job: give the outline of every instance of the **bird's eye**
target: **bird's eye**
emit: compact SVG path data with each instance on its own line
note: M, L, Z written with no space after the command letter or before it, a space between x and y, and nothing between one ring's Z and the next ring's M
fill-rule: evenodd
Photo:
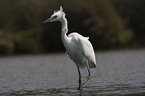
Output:
M57 17L58 16L54 16L53 19L56 19Z

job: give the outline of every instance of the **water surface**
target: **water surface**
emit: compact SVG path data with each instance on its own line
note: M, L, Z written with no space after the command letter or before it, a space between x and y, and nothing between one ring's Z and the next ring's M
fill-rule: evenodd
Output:
M37 56L30 55L28 56L23 56L1 57L0 60L0 95L19 95L23 96L28 95L35 95L39 96L43 95L60 96L114 96L119 95L128 96L144 96L145 94L145 50L126 50L122 51L118 51L100 52L96 52L98 65L96 69L92 70L91 69L92 77L86 84L83 88L83 90L81 91L76 90L78 85L78 78L77 69L74 63L64 54L37 55ZM85 79L88 74L86 69L81 69L82 74Z

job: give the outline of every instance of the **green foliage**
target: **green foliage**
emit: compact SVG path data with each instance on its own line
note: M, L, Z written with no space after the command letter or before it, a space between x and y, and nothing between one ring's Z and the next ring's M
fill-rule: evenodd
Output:
M134 35L132 30L130 29L129 29L121 32L119 32L118 37L119 42L124 45L125 44L131 43L129 42L133 39Z
M100 42L100 38L98 40L97 37L100 37L101 37L103 42L100 43L104 43L107 47L107 45L122 45L127 44L132 40L134 35L133 34L133 30L129 30L129 29L125 27L129 25L128 24L117 12L117 11L113 5L111 0L96 0L94 1L92 0L93 2L90 1L86 3L86 7L88 3L93 6L87 6L90 16L89 18L91 22L85 24L89 24L92 25L91 30L96 32L96 38L92 39L98 44ZM95 9L97 10L94 10ZM97 41L99 42L96 42ZM100 45L101 47L101 44Z
M142 37L144 32L144 22L143 24L145 14L142 13L142 11L139 11L139 8L144 8L140 10L145 9L144 5L143 0L138 1L134 0L77 0L65 0L61 1L55 0L42 0L44 1L38 0L0 0L0 55L6 55L26 53L32 53L49 52L56 51L56 50L60 51L65 50L61 42L60 33L60 23L51 23L44 25L40 25L40 21L41 22L49 17L53 13L54 9L58 9L60 5L62 5L66 14L66 16L69 22L69 31L77 31L85 36L90 36L90 39L96 49L100 49L115 48L122 46L130 46L135 42L142 42L141 45L145 41ZM140 14L142 17L141 19L139 15L136 14ZM129 11L135 9L135 11ZM128 5L131 6L132 7L128 7ZM129 8L131 10L126 10ZM139 22L142 22L141 25ZM139 21L138 20L139 17Z
M8 35L5 33L0 32L0 55L9 55L13 54L14 49L13 40L13 35L12 34L8 34Z
M40 40L40 30L38 27L37 30L29 30L21 32L14 32L16 33L7 32L6 30L4 31L0 31L0 55L10 55L24 53L22 54L29 53L39 53L41 51Z
M25 54L26 53L39 53L41 51L40 40L40 32L41 32L39 28L38 27L36 31L36 29L34 30L29 30L21 32L18 33L18 31L15 35L17 36L14 38L15 42L14 40L15 48L15 53L20 54L21 53Z

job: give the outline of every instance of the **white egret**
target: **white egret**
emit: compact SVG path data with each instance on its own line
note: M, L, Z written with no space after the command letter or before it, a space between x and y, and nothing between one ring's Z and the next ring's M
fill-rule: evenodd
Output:
M72 61L76 64L79 76L79 85L78 90L80 90L85 83L91 78L91 74L89 69L94 68L96 68L96 60L94 50L92 46L92 45L88 39L89 39L88 37L84 37L81 35L75 32L70 34L67 37L66 33L68 32L67 21L66 17L65 19L65 14L62 7L60 7L60 10L56 12L54 12L54 13L51 17L41 23L53 22L56 21L60 21L62 26L61 33L61 38L65 48L66 48L66 52ZM88 70L88 77L84 80L83 84L81 78L80 67L83 67L81 66L86 66Z

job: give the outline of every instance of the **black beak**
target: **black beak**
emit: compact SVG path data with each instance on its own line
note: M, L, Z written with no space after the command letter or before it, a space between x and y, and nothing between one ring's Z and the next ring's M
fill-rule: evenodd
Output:
M49 17L48 19L40 23L40 24L44 24L52 21L51 20Z

